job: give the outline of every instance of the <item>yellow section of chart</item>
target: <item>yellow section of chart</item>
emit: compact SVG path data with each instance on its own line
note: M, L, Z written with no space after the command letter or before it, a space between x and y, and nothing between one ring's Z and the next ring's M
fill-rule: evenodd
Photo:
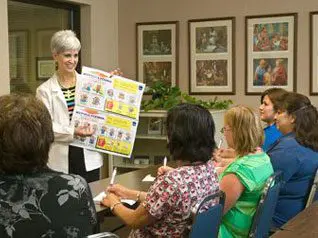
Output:
M104 124L109 125L118 128L120 128L124 130L129 131L131 130L131 121L127 119L109 115L108 117L107 115L106 123Z
M132 82L125 81L119 78L113 78L114 82L114 89L119 90L121 90L132 94L136 94L138 90L138 85L136 83Z

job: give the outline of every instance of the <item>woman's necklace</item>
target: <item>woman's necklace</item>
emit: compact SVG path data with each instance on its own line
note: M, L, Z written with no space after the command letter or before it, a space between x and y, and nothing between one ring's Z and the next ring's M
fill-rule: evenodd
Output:
M66 77L68 76L63 76L58 70L57 72L57 76L58 82L61 88L66 89L70 88L75 86L76 82L76 74L74 70L72 76Z
M71 98L72 94L72 89L76 84L76 74L74 70L73 73L72 77L68 77L65 81L64 79L62 84L62 77L63 79L67 78L64 76L64 78L58 70L57 72L57 77L59 85L64 92L64 94L67 99Z

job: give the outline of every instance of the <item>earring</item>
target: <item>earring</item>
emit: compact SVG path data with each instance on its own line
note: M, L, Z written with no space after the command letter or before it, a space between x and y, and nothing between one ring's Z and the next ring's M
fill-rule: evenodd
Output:
M58 63L59 62L55 61L55 69L57 72L58 68Z

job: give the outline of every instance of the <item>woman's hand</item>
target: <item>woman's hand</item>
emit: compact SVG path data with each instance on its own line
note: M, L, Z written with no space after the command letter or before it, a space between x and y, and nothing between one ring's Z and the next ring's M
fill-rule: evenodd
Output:
M160 176L168 172L169 171L173 170L173 168L168 166L162 166L158 168L157 172L157 176Z
M119 196L118 198L115 194L111 193L108 193L106 197L104 197L101 203L103 203L101 204L107 207L110 207L114 205L116 203L120 202Z
M79 126L75 128L74 133L75 136L84 137L88 137L94 134L95 130L92 127L88 126Z
M123 73L120 68L117 68L113 70L109 73L112 75L123 76Z
M121 198L131 199L133 196L133 199L137 199L136 198L138 192L136 191L134 194L134 190L131 190L119 184L115 184L110 186L109 186L106 191L108 193L112 193Z
M213 160L217 162L217 165L215 166L221 167L226 166L234 161L236 157L236 153L234 149L230 148L223 148L216 150L213 154Z

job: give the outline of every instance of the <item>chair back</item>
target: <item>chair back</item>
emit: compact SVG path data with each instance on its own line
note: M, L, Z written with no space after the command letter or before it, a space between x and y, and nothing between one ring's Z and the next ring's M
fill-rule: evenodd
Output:
M307 200L306 207L306 208L314 201L318 199L317 187L318 185L318 170L317 168L316 172L312 186Z
M192 221L192 225L189 237L191 238L202 237L217 237L223 213L224 202L225 200L225 196L224 192L220 190L216 193L206 197L201 201L197 203L191 212ZM212 200L219 198L219 202L211 207L207 210L201 213L200 210L204 205Z
M260 200L253 219L249 234L249 237L253 237L258 238L268 237L272 222L272 218L274 214L279 195L279 193L282 181L282 174L280 170L271 175L268 179L264 187Z
M87 236L85 237L87 238L119 238L119 236L113 233L109 232L102 232L100 233L95 234Z

